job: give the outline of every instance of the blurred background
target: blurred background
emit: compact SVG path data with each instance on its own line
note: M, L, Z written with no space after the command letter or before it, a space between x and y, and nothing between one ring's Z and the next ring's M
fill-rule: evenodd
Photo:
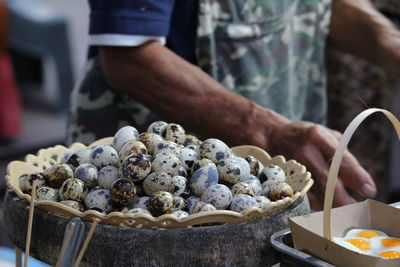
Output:
M4 179L7 164L13 160L22 160L27 153L34 153L41 148L64 143L68 102L70 93L76 81L80 77L86 60L88 19L89 10L87 2L82 0L0 0L0 218L1 216L1 199L6 189ZM329 111L329 126L342 132L348 124L359 112L368 107L379 107L389 109L400 118L400 92L399 84L390 79L381 69L361 60L337 51L331 47L327 48ZM387 203L400 201L400 186L399 171L396 163L400 161L400 146L388 121L374 118L366 122L353 139L350 149L375 179L379 192L377 199ZM395 23L400 24L400 5L398 0L373 0L374 4ZM11 246L5 233L0 221L0 246Z

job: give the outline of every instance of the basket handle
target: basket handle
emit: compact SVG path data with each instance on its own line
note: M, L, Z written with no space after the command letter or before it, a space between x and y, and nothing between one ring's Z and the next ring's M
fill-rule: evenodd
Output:
M353 119L346 129L338 145L333 158L329 172L328 177L325 194L323 216L323 233L325 239L332 240L331 231L331 211L332 205L335 186L340 166L344 153L351 138L355 131L362 122L369 116L374 113L378 112L382 112L391 122L395 128L397 135L400 140L400 123L396 117L390 112L386 110L382 109L375 108L371 108L362 112L357 116Z

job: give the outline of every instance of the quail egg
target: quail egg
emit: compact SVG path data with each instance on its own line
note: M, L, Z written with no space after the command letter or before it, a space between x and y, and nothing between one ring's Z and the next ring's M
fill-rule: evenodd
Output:
M187 176L188 178L188 174L186 170L181 166L178 170L176 174L176 175L181 176L186 178Z
M217 166L219 175L221 179L232 184L235 184L241 181L241 177L243 172L240 165L237 161L236 159L230 158L226 158L228 159L221 160L218 164Z
M110 213L113 209L113 204L110 191L106 189L99 189L97 190L92 191L85 196L84 200L85 206L89 209L94 209L99 211L100 212Z
M85 211L85 207L80 203L76 201L70 200L64 200L57 202L60 203L69 207L78 211L83 212Z
M57 202L58 200L58 190L51 187L44 186L39 188L38 188L36 192L36 200L40 201L41 200L45 200Z
M83 149L76 150L69 153L68 152L68 156L66 159L65 163L69 165L73 170L80 165L84 163L90 163L90 158L91 148L81 148Z
M195 214L201 212L209 211L213 211L217 209L212 205L212 204L201 201L200 201L195 204L196 205L192 208L191 213L191 214Z
M179 158L174 155L175 154L165 152L164 153L158 154L156 155L151 164L152 168L153 171L162 172L166 172L171 175L176 175L181 165Z
M161 136L154 133L147 132L143 132L145 133L140 134L137 140L143 143L146 147L149 154L153 155L155 146L159 143L163 141L162 137Z
M191 212L193 208L200 200L201 199L195 196L191 196L186 199L188 207L188 210L191 215L193 213Z
M98 173L98 183L102 188L110 190L111 188L111 184L116 180L119 178L119 170L117 167L113 166L106 166L102 168L101 168L99 172Z
M179 196L183 193L185 192L187 185L187 180L185 177L181 176L173 176L172 178L173 192L172 192L174 196Z
M230 207L231 210L234 211L239 212L239 213L249 208L253 207L257 207L257 201L252 197L246 194L238 194L240 195L233 196L232 201Z
M219 179L218 172L215 166L213 165L207 165L203 167L202 167L193 173L189 183L189 186L191 190L195 195L200 196L203 194L206 189L212 185L217 184Z
M174 197L171 193L163 191L158 191L150 198L149 203L149 211L155 216L160 216L160 215L172 213L175 207L175 204Z
M253 197L256 201L257 202L257 206L261 209L265 209L271 202L267 197L261 196L257 196Z
M205 140L200 146L200 153L201 157L210 159L211 160L215 163L219 162L220 161L229 157L231 153L229 148L225 143L218 139L212 138Z
M134 184L130 180L122 178L122 179L115 180L111 186L111 197L114 203L124 206L128 205L132 202L134 198L136 193L136 189Z
M203 201L211 204L217 209L226 209L230 205L232 198L232 194L230 190L227 186L220 184L214 184L206 189L204 193L202 194L201 199Z
M280 183L274 180L268 180L263 183L262 184L262 191L261 195L267 197L268 197L269 192Z
M259 179L256 177L252 175L251 175L243 182L249 184L252 188L254 192L255 195L261 195L262 191L262 185Z
M237 183L232 186L231 191L233 196L241 194L246 194L251 196L255 196L254 190L253 190L252 186L244 182L239 182L241 183Z
M21 175L19 178L19 186L21 191L23 192L27 191L25 189L25 181L27 177L26 173L25 175Z
M198 157L195 151L189 148L185 147L186 148L181 149L181 156L180 160L182 165L186 170L190 170L195 162L198 161Z
M148 209L148 206L150 198L151 197L145 196L137 198L133 201L133 208L139 208Z
M92 149L90 156L90 163L94 165L99 169L104 168L102 167L110 165L113 166L118 166L119 162L118 155L117 151L112 147L108 145L100 145L102 146L97 146Z
M148 196L153 196L155 192L161 191L165 191L170 193L173 192L174 186L172 182L172 178L168 173L164 172L153 172L145 178L143 184L143 188L145 192Z
M76 168L74 174L74 178L77 178L83 181L88 188L91 188L97 185L98 181L98 172L97 167L93 165L88 163L83 163L85 164L82 164Z
M152 215L149 210L148 210L144 208L134 208L129 210L125 213L140 214L145 214L151 216L152 216Z
M153 155L156 155L165 152L171 153L180 158L181 154L181 148L175 143L171 141L163 140L156 144L156 145L154 148Z
M87 194L88 190L84 182L76 178L70 178L65 181L64 182L60 188L59 192L61 200L73 200L79 202L81 202Z
M129 141L134 140L136 140L139 135L138 130L134 127L130 126L126 126L121 128L120 128L114 136L112 144L115 149L115 150L119 152L124 144Z
M200 139L199 140L196 136L190 135L186 135L185 140L183 144L186 147L192 145L198 146L199 145L202 143Z
M249 164L244 158L240 157L238 157L234 156L233 159L235 159L240 166L241 170L242 170L240 178L239 178L241 182L245 181L250 175L250 168Z
M177 196L174 196L174 201L175 205L174 210L187 210L187 204L186 200L181 197Z
M185 131L181 125L174 123L168 123L164 128L161 134L162 137L166 140L174 142L178 144L183 144L186 138L186 134Z
M144 179L150 172L151 170L151 164L149 158L144 155L140 154L136 154L138 155L132 155L125 159L122 163L120 167L120 176L123 178L129 179L133 181L133 182L137 182Z
M285 182L286 177L284 171L280 166L272 164L268 164L264 169L263 168L260 175L259 176L260 180L262 183L266 181L266 180L270 180L272 179L278 182Z
M164 129L168 124L167 122L163 121L156 121L149 125L147 132L153 133L159 135L161 135Z
M275 186L268 192L267 197L272 201L278 201L276 200L282 199L286 197L292 197L293 195L293 190L291 187L291 186L286 183L280 183Z
M215 167L216 169L216 165L209 159L204 158L202 159L201 159L195 162L192 167L190 173L192 174L196 172L196 171L202 167L203 167L207 165L211 165Z
M142 154L146 155L147 153L147 149L145 145L142 142L134 140L129 140L131 141L126 142L120 150L119 152L119 156L120 162L123 162L128 156L138 154Z
M39 188L46 185L46 180L43 175L43 174L38 172L36 173L32 173L27 175L24 181L24 187L25 191L29 193L32 191L33 183L36 179L37 183L36 184L36 188Z
M185 211L179 210L177 210L171 213L171 215L173 215L179 218L184 218L188 216L190 216L188 215L190 214Z
M73 171L69 165L65 164L58 163L44 170L43 174L46 179L47 179L48 183L51 187L60 187L64 181L70 178L73 178L74 174Z
M250 170L250 174L254 176L258 177L261 171L264 167L261 162L256 159L256 158L252 156L249 156L245 157L245 159L249 164Z

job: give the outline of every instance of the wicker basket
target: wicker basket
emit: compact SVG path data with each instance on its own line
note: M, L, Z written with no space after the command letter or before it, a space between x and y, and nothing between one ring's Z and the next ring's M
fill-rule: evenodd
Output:
M304 196L313 184L310 174L305 167L294 160L286 161L283 156L276 156L272 158L263 150L254 146L238 146L231 149L238 156L244 157L251 155L258 159L263 165L275 164L281 167L285 171L286 177L286 182L293 188L294 194L291 198L289 197L273 202L264 209L254 207L246 210L241 213L225 210L208 211L195 214L182 218L167 214L158 217L142 214L136 214L117 212L112 212L106 215L94 210L89 210L84 212L80 212L58 202L46 201L36 201L35 206L46 211L69 218L78 217L86 221L92 221L97 218L101 224L150 228L154 227L167 228L179 228L208 223L217 223L230 224L243 222L278 213L286 208L299 198ZM23 161L13 161L8 165L6 179L8 187L12 190L22 199L30 202L31 196L22 192L19 186L19 177L22 175L35 172L40 172L54 164L60 162L66 152L86 147L86 146L80 143L74 143L68 148L60 145L39 150L37 155L28 154ZM112 137L101 139L89 145L111 144Z

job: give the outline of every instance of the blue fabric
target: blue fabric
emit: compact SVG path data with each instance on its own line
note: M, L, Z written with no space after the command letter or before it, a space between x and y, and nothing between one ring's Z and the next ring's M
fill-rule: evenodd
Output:
M95 0L89 0L89 5L91 9L89 34L122 34L139 35L162 36L167 37L167 47L171 49L176 53L190 62L195 63L195 49L197 22L198 0ZM97 53L91 49L90 58Z

